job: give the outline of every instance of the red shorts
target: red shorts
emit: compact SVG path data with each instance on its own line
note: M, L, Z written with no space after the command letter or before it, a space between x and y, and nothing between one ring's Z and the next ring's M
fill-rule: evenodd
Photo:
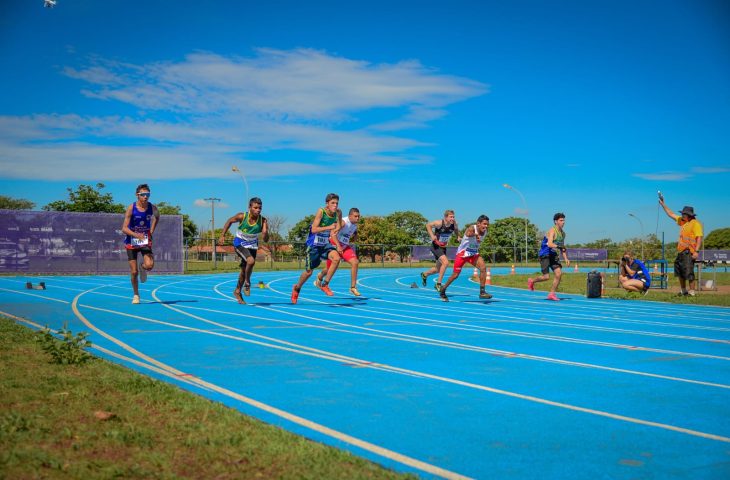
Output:
M461 272L462 269L465 263L468 263L475 266L477 261L481 256L477 254L478 255L474 255L467 257L462 256L458 256L454 259L454 263L453 272Z
M351 246L347 245L348 246L344 246L341 254L341 258L348 262L353 259L357 258L355 251ZM327 260L326 268L329 269L329 268L331 264L331 260Z

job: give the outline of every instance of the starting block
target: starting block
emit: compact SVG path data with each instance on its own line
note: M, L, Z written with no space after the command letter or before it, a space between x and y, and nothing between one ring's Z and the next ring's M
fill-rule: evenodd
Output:
M265 283L263 281L259 281L258 286L258 288L263 289L267 288L266 287Z
M41 282L37 285L33 285L32 282L26 282L26 289L41 290L46 290L46 287L45 282Z
M410 288L418 288L418 284L417 286L416 282L412 282L412 285L411 283Z

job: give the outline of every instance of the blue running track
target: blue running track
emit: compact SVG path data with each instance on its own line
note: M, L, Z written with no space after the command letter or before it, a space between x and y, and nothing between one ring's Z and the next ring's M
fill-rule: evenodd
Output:
M490 286L493 300L478 300L478 288L463 275L449 290L450 303L440 301L432 285L421 289L418 271L407 269L360 270L360 299L348 294L349 271L343 268L331 284L336 296L328 297L310 283L303 288L298 305L289 304L291 288L300 272L255 272L249 305L237 305L232 296L237 274L171 276L153 275L141 286L142 304L133 306L128 276L0 277L0 313L37 328L46 325L57 329L67 320L71 331L90 331L97 355L189 390L296 433L350 451L394 469L432 478L544 479L730 479L730 309L712 307L598 299L563 294L561 303L546 301L544 293ZM46 291L24 289L26 280L47 282ZM268 288L255 288L262 280Z

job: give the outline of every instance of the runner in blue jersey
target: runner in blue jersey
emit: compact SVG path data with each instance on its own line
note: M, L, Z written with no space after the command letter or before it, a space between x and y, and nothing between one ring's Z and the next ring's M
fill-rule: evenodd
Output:
M341 223L341 212L338 208L339 198L338 194L331 193L326 196L326 206L318 209L313 220L306 243L305 271L301 275L297 284L292 287L291 302L296 305L301 288L310 277L322 260L331 260L330 266L324 279L319 282L319 288L328 296L335 295L328 286L329 282L337 269L341 258L342 247L337 238L337 233Z
M126 236L124 241L129 264L133 291L133 304L140 304L140 299L138 285L138 280L144 283L147 278L147 273L154 268L154 259L152 251L152 238L159 219L159 213L156 206L149 202L150 190L148 184L140 184L136 190L137 201L129 206L126 211L122 227L122 231ZM142 254L142 265L138 267L138 256Z
M565 247L565 232L563 229L565 222L565 215L557 212L554 216L554 226L547 231L542 241L540 250L538 254L541 268L542 275L538 277L528 279L528 289L532 291L535 283L541 282L549 280L550 276L549 272L552 269L555 275L550 291L547 297L548 300L559 301L556 292L561 280L562 272L562 265L559 260L559 255L561 252L568 267L570 265L570 261L567 256L567 251Z
M651 277L648 269L643 262L634 258L632 251L626 251L620 263L620 271L619 280L623 288L628 291L638 292L646 295L651 285Z
M236 287L233 293L239 304L246 304L241 295L241 289L246 296L250 295L251 276L256 260L259 244L259 234L266 243L269 239L267 219L261 215L262 207L262 200L256 196L249 200L249 207L247 212L240 212L228 219L221 232L220 244L225 243L225 235L233 223L239 223L233 242L234 251L240 259L240 266L241 270Z

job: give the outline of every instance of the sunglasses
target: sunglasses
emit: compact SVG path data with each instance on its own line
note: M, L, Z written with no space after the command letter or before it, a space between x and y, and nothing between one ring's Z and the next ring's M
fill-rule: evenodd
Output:
M137 194L138 196L147 197L147 198L150 197L150 193L148 192L146 193L141 193Z

